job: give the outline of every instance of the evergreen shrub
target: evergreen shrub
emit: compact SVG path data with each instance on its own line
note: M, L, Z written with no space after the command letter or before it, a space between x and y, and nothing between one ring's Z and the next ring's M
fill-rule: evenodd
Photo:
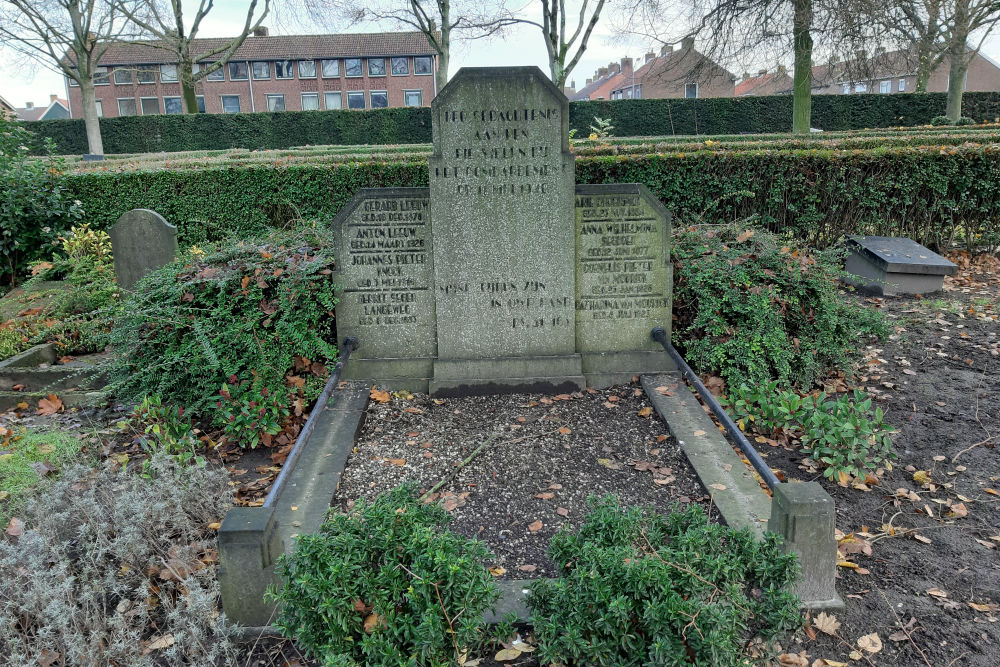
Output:
M643 665L672 666L711 666L748 664L745 647L756 636L766 640L799 624L798 599L789 591L796 575L795 557L783 553L776 535L768 534L760 540L748 529L738 531L709 521L700 507L677 508L669 515L659 515L649 508L622 508L612 495L601 499L589 498L590 511L579 530L561 529L552 539L548 553L558 569L557 578L533 582L528 600L540 663L626 667Z
M868 338L888 335L888 326L880 312L852 305L839 296L838 278L842 275L839 251L812 252L763 230L753 231L741 225L691 227L675 234L673 256L675 273L673 338L689 363L701 373L716 373L730 386L755 385L776 381L783 387L794 385L807 390L828 371L852 367L861 343Z
M295 640L297 645L325 666L384 665L409 665L432 666L457 664L463 656L476 651L486 639L482 615L499 599L499 591L483 561L490 556L482 543L455 535L447 529L448 515L438 504L423 504L417 499L415 485L410 484L382 494L369 504L361 500L348 514L332 512L318 534L298 537L294 553L280 557L276 571L285 584L270 591L270 596L281 604L275 625Z

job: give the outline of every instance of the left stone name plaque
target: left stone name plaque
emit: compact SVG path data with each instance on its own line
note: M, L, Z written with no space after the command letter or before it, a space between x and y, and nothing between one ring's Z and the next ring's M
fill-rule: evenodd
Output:
M336 217L333 224L338 263L336 281L340 288L339 301L336 307L338 340L341 345L346 337L355 335L360 341L355 355L362 359L413 358L436 356L436 329L433 261L429 194L427 188L388 188L384 189L362 189Z

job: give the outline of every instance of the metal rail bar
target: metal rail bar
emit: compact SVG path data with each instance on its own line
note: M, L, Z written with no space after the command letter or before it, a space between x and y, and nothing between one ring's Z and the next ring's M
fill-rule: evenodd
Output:
M781 482L771 469L722 407L717 400L705 386L669 341L665 329L661 327L656 327L650 332L653 340L660 343L682 373L685 378L696 390L699 395L712 412L725 428L728 434L736 443L761 477L771 490Z
M349 358L352 350L357 348L359 340L354 337L347 337L340 352L339 358L334 370L317 400L305 424L299 434L280 471L263 503L263 507L270 507L274 505L287 482L319 418L328 403L333 390L338 383L341 373Z

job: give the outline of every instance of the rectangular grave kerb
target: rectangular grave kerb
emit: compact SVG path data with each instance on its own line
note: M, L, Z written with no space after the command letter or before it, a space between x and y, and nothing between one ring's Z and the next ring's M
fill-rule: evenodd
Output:
M868 236L854 236L847 239L847 246L850 251L845 268L850 280L867 292L887 296L927 294L942 290L944 275L954 275L957 271L957 266L945 258L908 238Z

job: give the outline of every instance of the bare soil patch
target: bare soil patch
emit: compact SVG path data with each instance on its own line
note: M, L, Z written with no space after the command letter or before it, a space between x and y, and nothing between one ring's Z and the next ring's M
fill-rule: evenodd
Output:
M672 503L701 503L708 509L710 499L681 451L637 384L606 389L554 396L518 395L433 399L423 395L379 395L385 402L373 400L333 503L346 511L357 498L371 499L383 491L413 479L423 493L442 480L449 479L428 501L441 503L451 513L453 531L485 541L496 557L489 565L504 570L503 577L528 578L555 574L546 552L549 540L561 526L577 527L588 510L587 496L614 494L626 505L648 505L667 513ZM455 473L456 466L489 440L483 452Z

